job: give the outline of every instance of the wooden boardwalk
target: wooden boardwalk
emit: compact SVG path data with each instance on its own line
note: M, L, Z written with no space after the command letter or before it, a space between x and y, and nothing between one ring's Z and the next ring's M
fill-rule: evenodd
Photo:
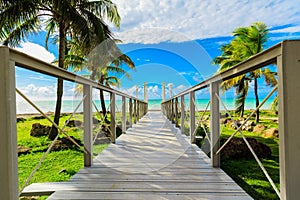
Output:
M186 138L175 131L173 127L159 111L152 111L145 116L135 125L124 134L118 138L116 144L112 144L94 159L94 163L92 167L83 168L66 183L55 183L33 184L26 188L25 193L34 188L36 191L39 187L46 192L56 191L48 199L52 200L83 199L153 199L157 200L162 199L233 199L252 199L229 177L220 169L212 168L209 162L209 158L195 145L190 145Z

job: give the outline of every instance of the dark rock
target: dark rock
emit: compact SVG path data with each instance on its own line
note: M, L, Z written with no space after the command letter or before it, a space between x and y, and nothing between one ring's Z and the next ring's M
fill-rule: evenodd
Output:
M51 126L42 125L39 123L34 123L33 125L32 123L32 128L30 132L30 135L34 137L47 136L50 130L51 130Z
M22 122L26 121L26 119L22 117L17 117L17 122Z
M18 146L18 156L22 155L29 154L32 149L25 146Z
M83 121L75 120L70 120L66 126L71 127L81 127L83 123L81 122ZM64 122L67 123L67 121Z
M116 128L116 138L117 138L122 135L122 130L118 125Z
M220 123L223 124L227 124L228 122L228 118L222 118L224 119L220 119Z
M94 145L103 144L109 144L111 142L110 137L110 135L107 135L107 133L103 131L100 131L100 134L99 132L95 140Z
M78 147L69 139L65 137L61 138L59 138L54 144L51 150L52 151L56 151L72 149L78 149ZM72 136L69 136L74 140L81 146L82 146L82 142L81 141L77 139Z
M225 118L229 117L228 113L222 114L220 112L220 118Z
M31 119L34 119L36 120L41 119L45 119L47 117L40 115L38 116L36 116Z
M96 124L100 124L98 123L102 122L94 117L92 119L94 125Z
M232 138L230 141L224 148L221 152L221 158L224 159L240 159L244 158L248 159L253 158L253 156L246 144L242 138ZM254 138L247 138L247 142L248 141L258 157L261 158L270 158L272 153L270 147L264 144L259 142ZM221 144L224 144L227 139L223 138L221 140Z

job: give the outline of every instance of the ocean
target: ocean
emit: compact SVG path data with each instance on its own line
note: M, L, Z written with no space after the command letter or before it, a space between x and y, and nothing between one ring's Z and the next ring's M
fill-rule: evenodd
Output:
M30 114L39 113L33 107L26 102L22 100L23 101L17 101L17 114ZM48 101L42 100L44 101L32 101L44 112L54 112L55 108L55 102L54 100ZM62 112L64 113L68 113L73 112L75 108L76 108L80 101L81 100L63 100L62 105ZM158 110L161 108L161 104L160 106L162 100L156 99L150 99L149 101L148 99L149 110ZM204 110L209 100L210 99L197 99L196 102L196 109L199 110ZM224 101L226 105L227 109L232 110L235 108L234 99L228 99L228 98L224 100ZM248 109L254 109L255 107L255 99L247 99L245 108ZM121 112L122 108L122 101L120 100L116 100L116 112ZM270 107L273 101L273 99L269 99L262 107L262 109L270 109ZM101 109L100 102L101 101L97 100L93 102L97 105L97 106L100 111ZM106 101L106 107L109 107L111 101L107 100ZM77 112L82 112L83 108L81 104ZM186 109L189 105L189 100L185 100ZM222 105L220 105L220 109L224 111L224 109ZM127 109L128 111L128 107L127 105ZM94 107L94 111L96 110Z

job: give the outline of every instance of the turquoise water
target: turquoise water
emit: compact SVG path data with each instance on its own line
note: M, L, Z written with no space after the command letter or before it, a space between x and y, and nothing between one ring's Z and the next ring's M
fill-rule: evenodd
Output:
M55 101L34 101L35 104L44 112L54 112L55 108ZM18 102L17 103L17 114L34 113L39 113L27 103L24 101L20 101ZM76 108L80 101L81 100L64 100L62 106L62 112L73 112L75 108ZM196 104L196 109L199 110L204 110L209 100L210 99L197 99ZM149 107L149 109L160 109L161 107L161 100L150 100L148 101ZM225 99L224 101L226 105L227 109L232 110L235 108L234 99ZM255 107L255 99L247 99L246 102L246 109L254 109ZM116 111L119 112L122 110L122 101L120 100L116 100ZM262 108L263 109L269 109L273 99L269 99ZM101 109L100 100L96 100L95 103L97 106L100 111ZM186 109L189 105L189 100L185 100ZM110 102L109 100L106 100L106 106L108 109ZM78 112L82 112L83 110L82 106L80 106L78 110ZM221 110L223 110L224 109L222 105L220 105ZM128 111L128 107L127 105L127 109ZM96 110L95 107L94 110Z

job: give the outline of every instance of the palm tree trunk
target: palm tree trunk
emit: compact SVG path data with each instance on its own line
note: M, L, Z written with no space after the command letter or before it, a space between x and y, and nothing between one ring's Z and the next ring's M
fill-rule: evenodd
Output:
M256 75L254 78L254 90L256 102L256 107L260 106L259 105L258 89L258 83ZM259 121L259 109L257 109L255 121L255 123L258 123Z
M104 117L104 121L107 123L108 123L107 116L106 105L105 104L104 93L102 89L100 89L100 99L102 111Z
M59 26L59 52L58 65L60 68L64 68L64 59L66 51L65 49L66 45L66 28L64 24L65 23L60 23ZM57 96L55 112L54 117L54 121L58 126L59 124L60 117L62 104L63 88L63 79L58 78L57 83ZM51 130L48 137L50 140L54 140L58 133L58 132L57 128L53 125L52 124Z
M244 102L241 107L240 116L240 118L243 118L244 114L245 104L245 102Z

